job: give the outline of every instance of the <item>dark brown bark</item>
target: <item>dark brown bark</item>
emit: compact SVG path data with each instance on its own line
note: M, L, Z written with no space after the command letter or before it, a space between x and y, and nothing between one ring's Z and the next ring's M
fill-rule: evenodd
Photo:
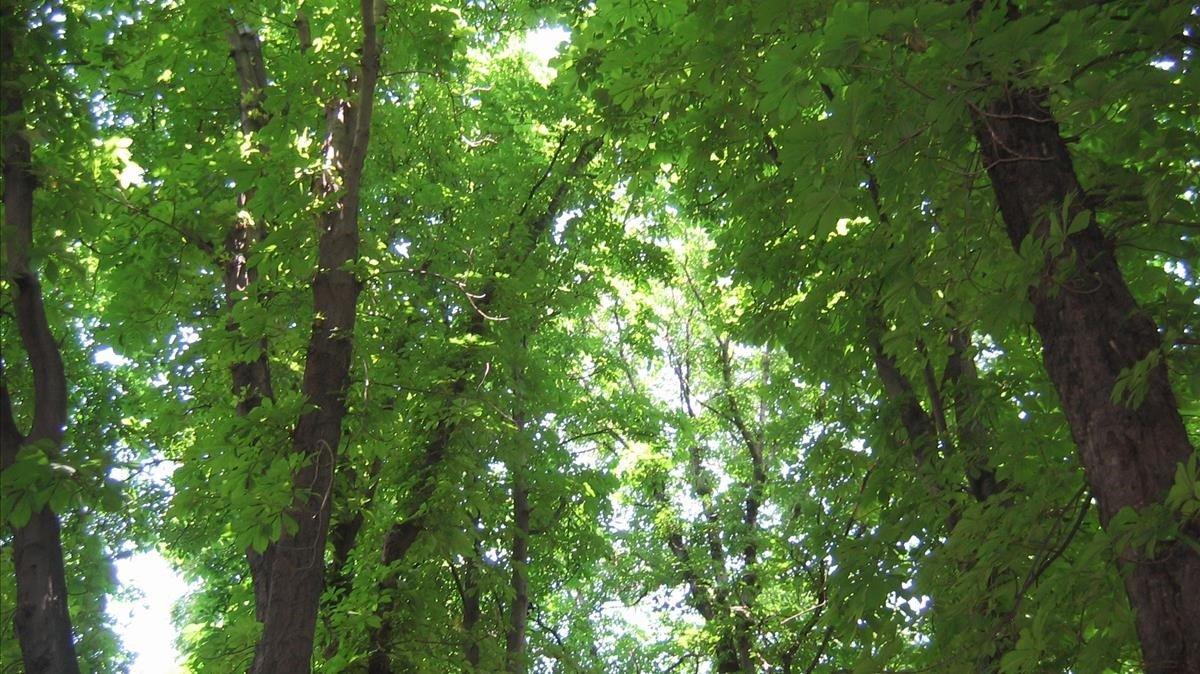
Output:
M255 32L247 26L239 25L227 34L239 82L240 100L240 125L243 133L250 134L260 130L268 120L262 107L267 81L260 40ZM257 279L257 271L247 264L251 253L263 236L263 229L245 211L253 195L253 189L248 189L237 196L239 213L231 226L224 242L224 287L226 308L232 311L237 303L246 300L244 296ZM231 367L232 388L237 399L236 414L244 417L264 401L274 399L265 338L259 341L260 352L257 358L234 363ZM262 621L268 597L268 572L270 561L266 555L247 547L246 553L254 591L256 617ZM225 325L228 332L237 333L240 327L231 316Z
M521 393L524 382L523 368L518 367L513 378L513 386L515 401L513 417L515 423L514 454L507 464L511 479L511 505L512 511L510 561L513 598L509 607L508 626L506 634L505 667L508 674L522 674L528 671L526 656L527 644L527 628L530 606L528 574L531 521L530 489L528 481L528 466L531 438L526 436L526 413L524 399ZM523 338L521 342L522 355L527 354L527 341Z
M239 24L227 34L231 49L230 54L235 64L241 97L239 107L242 132L249 134L261 130L270 119L263 107L267 83L267 75L260 40L256 32L247 25Z
M458 420L451 417L453 402L463 395L470 382L467 373L471 371L472 352L466 351L453 361L452 369L463 373L452 382L443 401L442 413L426 446L422 462L418 469L416 485L408 497L404 511L414 513L433 497L437 484L438 470L450 449L454 435L458 428ZM393 525L385 537L381 562L386 569L402 561L425 529L424 515L413 515ZM389 599L381 602L376 611L380 624L371 634L372 651L368 663L369 674L391 674L390 646L392 641L392 622L389 616L393 606ZM491 281L473 304L474 312L466 330L471 336L484 337L488 328L484 317L496 297L497 285ZM385 576L378 587L381 595L392 597L399 586L400 574L392 572Z
M481 602L481 567L483 556L482 539L473 531L473 554L464 561L460 587L463 609L462 621L464 657L470 672L478 672L481 662L480 635L478 634L479 626L482 617ZM475 528L477 532L479 519L475 518Z
M900 370L894 358L886 352L882 344L882 336L886 328L877 306L872 305L867 309L866 328L868 344L876 371L889 402L897 411L919 471L925 475L924 479L932 494L940 493L941 488L926 472L936 453L937 443L937 433L934 422L922 407L919 399L910 381Z
M370 466L364 483L360 483L359 476L343 455L339 464L335 469L336 476L345 477L345 493L353 493L357 490L365 490L365 499L361 506L353 506L341 513L332 513L328 545L330 557L327 567L326 590L320 611L325 622L327 640L323 649L325 659L329 660L336 656L341 644L340 635L332 627L332 614L336 607L352 591L353 575L350 566L350 557L355 548L366 518L366 514L371 508L377 486L377 478L383 463L377 457ZM335 506L345 501L343 492L335 485L334 498Z
M1144 398L1135 408L1111 400L1118 375L1162 345L1154 322L1138 307L1121 274L1111 244L1088 209L1094 205L1080 186L1067 148L1049 108L1045 91L1008 87L995 100L972 110L976 138L1012 245L1019 250L1029 237L1046 248L1042 275L1028 291L1034 310L1034 326L1043 341L1043 361L1059 396L1104 526L1123 508L1141 509L1161 503L1172 483L1177 466L1193 453L1163 363L1149 369ZM1121 550L1127 594L1135 612L1146 672L1153 674L1200 671L1200 555L1181 542L1164 540L1152 557L1135 550ZM1066 210L1064 228L1080 216L1087 223L1059 246L1051 240L1051 220ZM1200 522L1187 526L1189 535L1200 538Z
M329 162L318 186L321 197L337 197L334 207L319 216L318 264L313 283L314 317L301 388L312 409L300 416L292 435L292 451L307 461L293 477L294 500L285 514L295 522L296 530L268 546L267 594L262 633L251 670L255 674L304 674L310 670L320 596L324 588L324 554L332 501L331 496L345 410L360 282L346 266L357 258L359 238L358 220L361 177L368 144L379 64L374 0L361 0L362 36L361 67L356 84L358 100L327 103L325 152Z
M465 351L453 360L451 369L464 373L453 380L441 402L441 415L427 443L416 477L416 485L407 497L402 512L417 513L434 495L437 485L438 470L450 449L459 420L452 418L453 404L466 390L470 382L468 374L471 370L471 351ZM392 639L392 621L389 616L393 608L393 598L401 579L397 572L391 571L379 582L379 594L388 598L380 602L375 612L380 624L370 634L371 652L368 662L368 671L372 674L388 674L392 672L390 650ZM386 569L401 562L424 531L426 524L424 515L414 514L393 524L384 538L381 562ZM497 286L491 281L473 304L474 313L468 323L467 334L478 337L484 336L487 326L484 316L495 298Z
M944 419L940 424L923 409L909 380L905 377L892 357L884 351L879 336L883 326L876 314L868 318L868 338L878 374L891 405L898 408L923 481L931 496L938 496L944 492L940 483L928 470L926 462L936 449L939 435L944 439L947 449L965 453L967 457L966 481L968 490L978 502L983 502L999 490L993 471L988 467L983 442L985 431L974 408L973 388L977 375L969 350L969 331L953 330L950 338L952 353L944 373L951 395L955 412L957 443L951 443ZM985 638L996 641L991 655L978 659L973 670L983 674L999 671L1000 660L1016 643L1010 616L997 611L985 600L971 609L988 631ZM952 534L961 518L961 507L948 502L945 529ZM926 364L925 376L931 399L941 400L943 396L931 374L931 367ZM989 582L989 590L1000 582L994 575ZM932 602L935 607L939 605L939 596L935 595ZM1021 590L1022 597L1028 588Z
M513 514L511 558L511 585L514 595L509 611L509 622L506 634L506 671L512 674L520 674L528 670L525 654L527 644L526 631L529 609L528 565L529 559L530 521L531 510L525 464L515 461L512 467L512 480L511 493Z
M73 645L73 635L67 603L67 592L58 516L48 507L44 507L31 515L30 519L23 527L13 527L13 565L17 588L16 606L13 612L14 629L22 655L25 671L34 674L53 674L79 672ZM0 470L8 469L15 461L17 454L27 441L17 428L7 387L3 379L3 369L0 365Z
M458 420L450 417L453 402L461 396L468 387L472 353L466 350L453 363L453 369L464 373L452 382L443 403L442 414L426 447L417 475L416 485L407 499L406 512L415 512L434 495L437 485L438 470L450 449L453 437L458 427ZM386 569L402 561L425 528L424 515L414 515L392 525L384 540L382 562ZM391 600L381 601L376 613L381 623L371 634L372 650L368 665L369 674L388 674L392 672L390 657L390 645L392 641ZM486 335L487 325L484 316L495 299L497 287L494 282L488 284L473 305L474 312L467 328L468 334L478 337ZM380 594L391 597L399 586L400 578L398 573L389 573L380 583Z
M914 388L893 357L884 350L881 340L886 328L880 307L874 301L868 305L865 320L868 344L876 370L890 403L898 410L916 461L918 474L932 497L942 494L942 485L929 471L940 442L948 448L967 453L966 479L969 491L978 502L984 502L999 489L993 471L988 464L984 440L986 431L978 416L976 393L977 371L971 354L970 330L961 328L951 329L949 339L952 351L943 374L943 380L948 384L955 412L957 444L951 438L946 418L946 404L927 354L921 349L925 362L923 373L932 411L928 414L921 405ZM1011 620L998 614L985 601L973 609L985 624L995 624L998 619L1005 623L989 636L997 641L991 655L976 662L976 671L985 674L998 671L1001 659L1015 644ZM869 196L876 212L884 225L891 225L890 216L883 204L877 180L870 162L863 158L862 164ZM955 504L947 504L946 529L952 533L961 517L961 510ZM824 88L827 98L833 99L831 90ZM989 583L989 591L997 580L994 576Z
M24 92L19 89L22 68L15 58L14 44L19 38L14 28L24 22L7 2L0 14L0 59L3 63L3 189L6 280L11 287L15 323L32 372L33 386L33 417L31 431L24 435L18 428L1 363L0 372L0 471L13 466L21 449L36 444L54 458L60 450L67 421L67 385L61 353L48 324L39 279L30 264L34 225L34 193L38 183L32 169L32 153L25 126ZM17 593L13 625L28 674L71 674L79 671L73 640L58 515L45 504L22 526L13 526L12 550Z
M350 513L331 527L330 542L329 586L343 595L350 591L351 577L347 568L351 554L355 547L360 533L365 522L365 514L369 509L375 495L378 475L382 467L382 461L377 458L370 465L365 480L365 484L361 483L356 471L350 468L343 469L350 490L365 490L365 504L360 508L356 508Z

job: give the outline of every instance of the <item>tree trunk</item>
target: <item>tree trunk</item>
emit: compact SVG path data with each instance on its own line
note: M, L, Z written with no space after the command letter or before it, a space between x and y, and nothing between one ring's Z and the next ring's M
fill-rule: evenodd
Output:
M27 436L18 430L1 364L0 377L0 471L13 466L22 448L36 444L54 459L60 449L67 421L67 386L61 353L48 324L40 283L30 263L33 234L33 201L37 181L32 169L32 151L26 133L23 91L19 90L22 69L15 59L13 27L24 22L7 3L0 13L0 59L3 63L3 115L7 124L3 134L4 219L7 278L12 290L15 322L32 371L33 385L33 424ZM27 674L70 674L80 671L74 649L58 516L44 503L23 526L13 527L12 550L18 597L12 620Z
M1001 97L982 107L972 107L975 133L1011 243L1018 251L1028 236L1047 246L1042 276L1028 292L1034 308L1034 326L1042 339L1044 364L1057 391L1105 527L1123 507L1139 510L1162 503L1178 468L1193 453L1162 361L1150 368L1144 384L1144 397L1135 408L1111 399L1118 375L1162 346L1155 323L1141 311L1125 283L1114 256L1113 247L1087 209L1096 205L1080 187L1065 143L1047 105L1046 92L1008 87ZM1180 541L1163 541L1152 557L1134 549L1118 551L1127 566L1124 584L1134 610L1147 674L1200 671L1200 559L1200 555ZM1087 224L1067 237L1060 250L1051 240L1051 219L1066 210L1063 228L1080 216ZM1200 523L1192 522L1186 532L1200 538Z
M468 671L473 673L479 671L481 660L479 625L482 616L481 603L481 567L483 556L482 542L476 529L472 534L474 539L473 548L473 555L465 560L461 590L463 606L463 644L465 659L468 666ZM476 518L475 525L478 530L480 519Z
M471 351L465 351L452 361L452 369L463 373L452 382L442 406L442 416L438 421L432 436L426 444L423 460L417 475L417 483L408 499L404 512L415 513L432 498L437 486L438 470L449 450L459 422L449 416L453 413L453 404L465 391L469 382L468 373L471 369ZM389 571L379 583L379 594L384 597L375 611L380 623L370 634L371 651L368 664L369 674L392 674L390 651L392 639L392 621L389 615L393 607L393 596L399 585L399 575ZM425 529L424 515L413 515L392 525L385 537L381 563L387 569L400 562ZM481 336L485 334L486 325L482 317L494 299L496 291L496 283L488 283L475 305L476 312L471 318L467 331L470 335Z
M25 671L30 674L75 673L79 670L73 646L73 635L67 603L67 594L58 516L47 506L32 514L28 523L21 527L13 527L13 563L17 589L17 600L13 615L14 629L22 655ZM26 441L16 427L7 386L0 380L0 471L10 467Z
M880 380L888 403L897 410L916 464L917 470L932 496L940 496L942 487L929 472L937 451L937 430L931 417L922 407L912 384L900 369L894 358L884 350L882 339L886 328L878 305L873 304L868 307L865 322L868 343L876 373Z
M511 556L512 574L511 584L514 594L509 613L509 624L506 636L506 671L510 674L522 674L528 670L526 659L526 631L529 608L528 567L529 557L530 511L529 494L524 464L513 465L512 488L513 523Z
M267 81L260 40L255 32L247 26L239 25L227 34L238 77L240 96L240 123L243 133L250 134L260 130L268 120L262 107ZM226 308L231 312L257 278L257 272L247 264L252 251L265 233L245 211L253 194L253 189L246 189L237 199L239 213L229 230L224 243L224 287ZM261 350L257 358L234 363L231 367L232 388L237 399L236 414L242 418L264 401L274 399L265 338L260 343ZM270 563L266 555L247 547L246 553L254 591L256 619L263 620L268 596L267 573ZM230 317L226 323L226 331L237 333L240 326Z
M361 0L363 32L362 65L357 84L358 102L338 101L326 105L327 134L324 148L328 164L318 186L322 196L338 196L335 207L319 216L318 267L313 281L314 317L301 389L313 409L301 415L293 432L293 452L305 457L305 464L293 477L294 500L284 515L296 523L294 534L285 534L267 548L266 608L263 612L263 629L252 667L253 674L302 674L309 673L320 597L324 587L324 557L331 505L331 492L346 403L359 282L346 266L357 258L359 238L358 217L362 170L367 148L379 63L374 0Z
M952 328L948 338L951 351L943 375L944 384L948 387L954 413L958 448L967 458L967 476L969 490L976 501L982 503L1003 490L988 462L988 430L981 420L979 407L978 374L971 347L971 330L963 328Z
M897 408L917 463L918 475L932 496L939 498L943 490L940 481L930 472L932 460L936 456L939 438L950 450L952 442L947 424L944 398L927 357L924 369L930 404L934 411L932 415L923 410L911 383L901 371L894 358L883 349L882 340L886 328L880 307L874 300L868 306L865 320L868 344L878 377L891 404ZM966 482L971 493L978 502L983 503L998 489L993 470L988 466L984 441L986 429L979 419L976 399L977 371L970 352L970 330L963 328L952 328L948 337L952 352L943 374L943 383L948 386L955 414L957 450L967 455ZM977 660L975 670L981 674L999 671L1000 660L1015 644L1011 622L983 602L972 609L986 625L1004 623L990 638L997 643L991 653ZM869 196L883 224L890 224L890 217L883 205L877 181L870 163L864 160L863 165ZM952 535L961 517L961 509L952 503L948 503L946 531ZM934 606L939 604L938 597L933 597Z
M506 650L505 654L506 670L509 674L522 674L528 670L526 659L527 638L526 633L529 609L528 567L531 511L527 471L528 450L525 444L529 439L525 437L525 418L523 409L514 413L518 446L516 456L508 465L511 476L512 527L511 532L511 583L513 597L509 612L509 623L506 635ZM518 396L517 405L523 404ZM520 384L513 388L519 390Z

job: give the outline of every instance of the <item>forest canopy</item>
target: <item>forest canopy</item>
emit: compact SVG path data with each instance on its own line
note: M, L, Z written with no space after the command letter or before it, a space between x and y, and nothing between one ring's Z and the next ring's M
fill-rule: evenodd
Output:
M3 193L0 390L0 673L137 672L137 635L121 630L111 604L174 583L184 592L171 616L179 672L846 674L1200 673L1200 74L1195 70L1200 6L1172 0L694 0L558 2L539 0L5 0L1 10ZM122 560L149 553L169 562L174 577L117 580Z

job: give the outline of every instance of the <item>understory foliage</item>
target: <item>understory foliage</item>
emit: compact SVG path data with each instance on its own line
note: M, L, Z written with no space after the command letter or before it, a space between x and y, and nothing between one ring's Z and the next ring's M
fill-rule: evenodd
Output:
M1187 591L1200 588L1200 236L1200 80L1194 64L1200 9L1186 2L764 0L753 2L314 0L15 0L3 8L4 94L3 457L0 548L0 671L60 672L34 656L25 562L48 551L22 542L56 527L66 592L64 645L84 672L130 672L141 635L122 633L105 605L140 590L115 581L122 559L152 553L166 558L189 589L172 618L181 672L282 672L277 646L320 672L802 673L943 672L1182 672L1200 664L1200 623ZM54 386L50 353L61 361L66 420L50 438L37 431ZM282 610L278 603L295 578L316 583L312 602ZM28 307L36 296L52 339L39 338ZM1054 142L1022 155L1032 128ZM1046 165L1068 181L1025 180Z

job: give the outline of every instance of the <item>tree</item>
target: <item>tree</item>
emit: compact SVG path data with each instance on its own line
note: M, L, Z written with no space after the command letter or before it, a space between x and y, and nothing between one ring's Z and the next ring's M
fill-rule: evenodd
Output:
M41 284L30 262L34 236L34 194L37 184L25 119L25 94L20 88L23 77L22 64L15 59L14 42L19 34L14 25L23 18L7 6L0 18L0 41L3 45L4 80L3 113L8 124L3 133L6 281L11 287L13 308L22 346L29 358L34 390L31 432L23 434L18 428L5 376L0 386L0 442L4 446L0 467L10 475L22 454L43 454L51 460L57 459L67 423L67 385L63 359L47 319ZM27 672L79 672L69 613L59 517L48 502L34 502L20 515L13 515L13 556L18 592L14 622Z
M808 304L835 321L849 304L838 295L873 293L868 283L830 284L820 277L867 260L844 255L860 251L882 261L880 311L867 307L877 328L873 356L890 396L899 398L909 440L926 446L918 455L933 459L949 447L929 439L947 426L936 386L926 387L932 415L922 411L904 369L935 383L946 359L945 337L929 339L928 328L947 307L959 330L971 325L984 340L999 341L1024 314L989 315L996 278L1020 297L1028 283L1064 301L1085 301L1064 276L1108 248L1098 243L1054 274L1040 273L1062 259L1057 250L1022 241L1028 228L1012 241L1026 264L972 262L959 289L946 286L951 259L975 260L999 243L984 227L968 227L995 208L973 186L985 169L991 175L1003 219L1010 223L1017 202L1048 231L1053 220L1064 233L1089 206L1073 181L1054 198L1021 196L1003 186L998 171L1016 185L1017 166L1036 153L1013 150L1017 140L984 129L994 114L998 130L1044 120L1044 97L1057 94L1080 118L1099 64L1109 78L1144 77L1150 54L1170 53L1177 26L1141 8L1028 8L1023 17L990 3L869 7L867 3L812 4L792 13L779 6L705 8L612 6L581 21L576 60L580 80L626 139L630 156L648 159L648 171L669 160L671 180L683 184L695 214L717 222L726 266L753 293L757 338L797 343L797 358L806 357L793 332L798 308ZM1158 534L1142 533L1169 546L1191 537L1185 509L1165 497L1186 491L1189 458L1195 454L1181 423L1172 422L1172 458L1141 465L1160 477L1138 505L1159 507ZM1122 370L1141 384L1163 358L1130 356L1093 387L1072 382L1072 391L1089 391L1097 408L1116 410L1126 382L1114 385ZM1050 53L1043 32L1058 36L1095 22L1114 31L1080 49ZM1171 119L1166 100L1181 102L1171 74L1154 83L1156 93L1136 107L1148 109L1163 103L1161 120ZM1180 164L1127 164L1124 168L1175 186L1182 176ZM931 263L931 286L900 268L923 258ZM1178 228L1163 238L1175 257L1192 246ZM1088 131L1106 139L1120 136L1114 121L1100 117ZM1147 321L1140 353L1155 353L1161 338ZM1181 187L1165 203L1186 213L1194 202ZM1128 220L1095 241L1136 237ZM1029 657L1024 636L1004 659L1012 666ZM1176 61L1164 55L1167 70L1191 76L1187 55ZM1161 600L1168 605L1186 595L1177 579ZM1085 458L1094 491L1103 499L1096 467ZM1065 402L1065 374L1047 368ZM1154 209L1131 213L1134 222L1157 221ZM1006 473L1008 467L994 456L984 473ZM1171 619L1189 623L1188 610L1175 603ZM1174 646L1165 666L1180 666L1182 646ZM1147 390L1169 391L1165 370ZM1020 111L1012 107L1023 91L1036 99ZM1143 646L1150 654L1159 638L1143 630ZM862 248L839 245L847 235L870 243ZM1171 556L1186 568L1193 556L1191 550ZM1116 28L1131 21L1140 26L1135 37ZM1054 130L1061 165L1066 166L1065 145ZM962 174L962 179L941 179L947 166ZM983 151L983 166L973 168L970 155ZM1097 304L1134 308L1133 299ZM1092 225L1080 217L1072 237ZM891 122L892 109L915 113ZM1039 562L1026 577L1036 579L1045 567ZM1158 656L1147 654L1147 669L1153 672ZM1129 558L1123 542L1110 549Z
M4 272L0 500L0 606L0 669L119 672L130 665L105 612L124 555L153 548L195 587L174 612L185 669L192 672L931 672L1168 672L1193 670L1199 460L1196 239L1194 8L1177 3L771 1L720 3L332 2L48 2L4 9Z
M1013 248L1042 248L1043 266L1029 292L1034 311L1033 323L1042 339L1044 362L1057 391L1106 527L1127 507L1136 513L1162 506L1179 472L1195 452L1183 423L1162 356L1162 336L1130 292L1115 258L1112 237L1101 230L1096 212L1104 207L1103 197L1093 198L1082 188L1045 92L1026 84L1001 81L992 101L970 107L980 152ZM1131 565L1124 582L1136 615L1146 672L1200 670L1200 610L1185 598L1200 593L1200 552L1183 542L1200 536L1200 520L1182 521L1157 550L1120 550L1122 562ZM1019 20L1012 9L1006 16Z
M74 16L60 15L35 23L29 7L9 3L0 14L0 44L3 50L4 299L0 311L4 353L0 368L0 505L0 515L6 526L0 543L7 551L1 561L0 604L6 608L0 635L0 661L21 662L26 672L122 670L126 663L105 611L105 595L113 591L112 558L141 538L131 530L145 520L130 504L155 498L130 478L124 486L114 479L119 457L134 463L142 458L137 450L120 442L121 409L114 403L132 382L93 363L91 351L104 322L105 295L94 287L97 256L86 244L91 233L105 225L85 214L97 201L99 176L122 164L121 148L93 143L97 131L86 113L90 69L66 70L51 59L79 56L84 42L72 30Z

